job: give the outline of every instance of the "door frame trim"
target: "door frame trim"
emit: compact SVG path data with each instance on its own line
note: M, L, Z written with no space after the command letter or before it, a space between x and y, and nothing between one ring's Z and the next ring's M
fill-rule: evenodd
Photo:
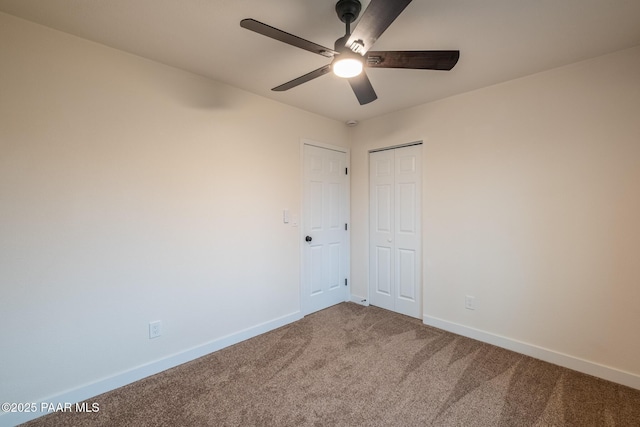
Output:
M305 194L304 192L305 188L304 182L305 172L305 161L304 154L306 145L341 152L345 154L345 162L349 172L346 175L345 195L346 201L346 216L348 226L345 245L346 245L346 271L347 285L345 291L345 301L351 301L351 259L350 255L351 241L351 228L350 206L351 202L350 191L351 165L349 148L325 143L305 138L301 138L299 144L300 160L300 190L299 241L299 264L300 268L299 291L299 303L300 313L304 316L310 314L304 296L305 282L304 249L305 223L304 224L305 212L304 208Z
M376 152L392 150L411 146L418 145L423 145L423 141L422 140L418 140L413 142L402 144L391 146L380 148L372 149L368 151L368 154L374 153Z

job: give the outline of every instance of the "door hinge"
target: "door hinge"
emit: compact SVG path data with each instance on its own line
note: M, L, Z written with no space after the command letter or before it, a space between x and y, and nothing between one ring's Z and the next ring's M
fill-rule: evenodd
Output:
M348 175L348 168L345 168L345 175Z
M346 222L345 224L345 231L349 230L348 229L348 226Z
M345 284L346 287L348 284L347 278L345 278L345 282L344 280Z

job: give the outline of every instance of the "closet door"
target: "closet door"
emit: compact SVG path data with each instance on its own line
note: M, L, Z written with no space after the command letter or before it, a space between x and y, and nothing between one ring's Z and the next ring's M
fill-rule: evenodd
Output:
M370 304L417 318L422 318L421 294L421 145L413 145L405 147L374 152L370 153Z

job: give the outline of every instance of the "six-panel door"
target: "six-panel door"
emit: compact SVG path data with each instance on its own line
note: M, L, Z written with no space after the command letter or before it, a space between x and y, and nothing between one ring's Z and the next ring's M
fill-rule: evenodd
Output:
M374 152L370 154L370 304L421 319L421 222L420 218L421 204L421 145L411 146Z
M308 314L347 300L347 288L344 283L347 278L348 259L347 246L347 232L344 227L347 222L346 153L305 144L304 149L304 223L305 232L303 275L303 313Z

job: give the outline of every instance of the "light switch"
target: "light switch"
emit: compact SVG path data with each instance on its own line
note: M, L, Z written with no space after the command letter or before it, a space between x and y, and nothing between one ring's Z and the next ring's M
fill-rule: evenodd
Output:
M288 209L284 209L283 212L283 222L286 224L288 224L290 220L290 213Z

